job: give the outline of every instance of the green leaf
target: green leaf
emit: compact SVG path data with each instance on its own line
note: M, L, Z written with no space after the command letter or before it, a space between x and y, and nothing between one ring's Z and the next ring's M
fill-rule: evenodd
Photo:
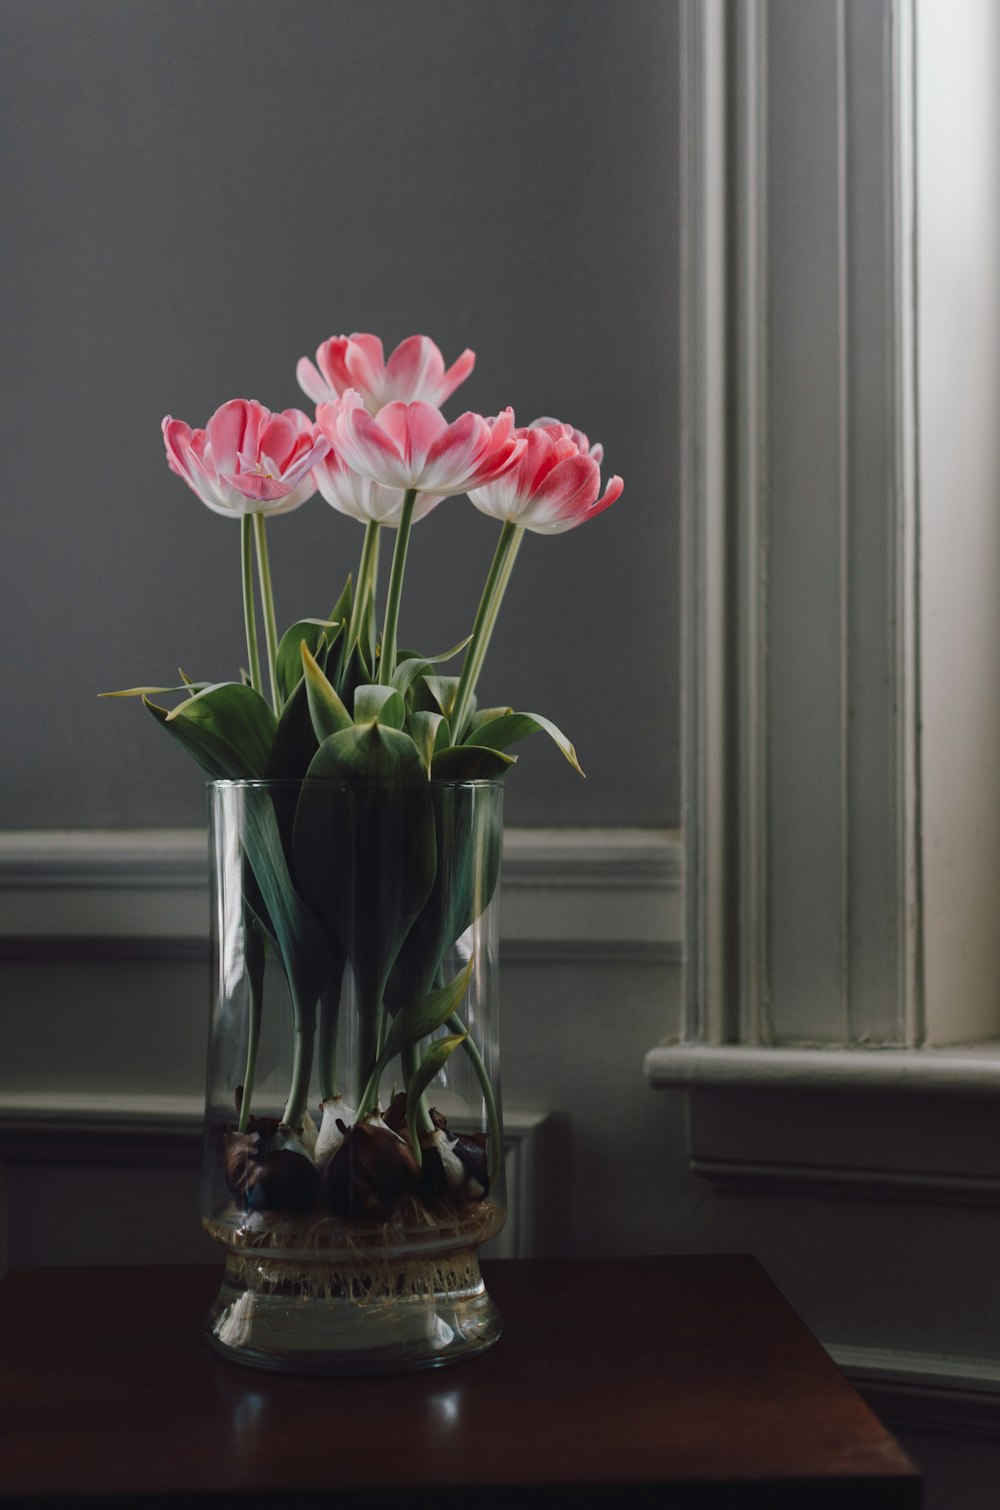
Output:
M266 772L267 779L288 779L299 780L303 777L318 748L318 742L311 719L305 681L301 677L285 703L279 718Z
M277 650L276 671L282 702L287 701L303 675L301 647L304 643L316 658L323 642L332 640L338 621L325 621L317 619L304 619L292 625L282 636Z
M239 752L251 777L264 777L277 726L277 720L269 705L255 690L240 683L224 683L211 686L176 706L167 716L166 722L181 727L192 725L206 735L220 739L232 749Z
M542 716L528 713L508 712L479 723L474 729L474 743L500 751L511 744L535 732L545 732L553 741L567 760L580 775L584 775L577 758L574 746L555 724Z
M354 698L354 719L357 724L374 722L401 730L405 721L406 710L402 695L393 687L374 684L364 684L356 688Z
M413 741L402 732L375 723L332 734L322 743L309 768L298 803L294 829L295 868L307 898L333 929L352 965L363 1019L361 1026L371 1045L369 1068L374 1064L373 1016L379 1009L389 972L433 885L437 861L431 791Z
M435 712L416 712L410 715L409 724L409 732L415 743L428 776L430 775L432 758L437 751L447 747L450 742L450 732L448 723L442 714Z
M241 753L224 739L196 723L183 720L171 720L168 710L157 705L144 696L143 703L153 717L185 750L212 780L252 780L255 774Z
M464 781L502 777L510 766L516 763L516 759L494 749L472 745L450 746L432 756L431 775L433 779Z
M488 708L477 711L470 721L466 742L479 742L472 738L480 726L499 717L511 714L514 710L509 706L500 706L492 708Z
M107 692L99 693L100 698L111 698L144 697L159 695L169 695L179 693L195 693L207 689L214 684L207 682L192 682L185 680L181 685L169 687L151 686L143 686Z
M501 808L495 792L477 787L443 785L431 787L434 811L437 864L433 887L399 955L389 986L388 1010L424 996L440 978L449 950L486 908L496 890L499 879L502 850Z
M394 1020L382 1058L386 1065L404 1045L415 1044L440 1028L459 1007L468 987L473 971L473 961L471 958L465 968L447 984L409 1003L398 1012Z
M422 1094L443 1067L449 1057L468 1035L462 1034L436 1039L428 1047L408 1082L406 1089L406 1115L412 1144L415 1148L420 1145L416 1125Z
M410 736L388 725L371 722L357 726L353 724L323 740L307 772L307 780L362 780L396 785L408 782L427 781L416 745Z
M329 736L353 727L353 721L347 709L305 642L300 644L300 653L309 711L317 741L321 743Z
M322 929L294 887L289 871L277 816L271 797L266 791L251 789L246 794L241 813L243 822L241 836L246 854L261 893L286 973L297 1019L306 1026L314 1024L316 1001L329 973L330 959Z
M441 1028L457 1010L467 989L473 970L473 961L471 958L465 968L451 981L444 986L408 1003L397 1014L362 1099L361 1105L374 1104L378 1093L379 1081L393 1058L406 1046L412 1046Z
M421 676L414 688L414 696L415 706L422 711L439 711L450 720L455 704L459 683L459 677L433 676Z
M400 651L397 660L397 667L392 679L392 684L404 695L416 679L424 674L434 665L443 663L452 658L466 648L472 637L468 636L464 641L436 656L424 657L414 652Z

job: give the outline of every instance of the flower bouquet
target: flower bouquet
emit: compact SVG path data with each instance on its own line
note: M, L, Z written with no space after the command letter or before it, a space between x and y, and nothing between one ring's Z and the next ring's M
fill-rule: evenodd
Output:
M315 405L315 419L240 399L221 406L202 431L168 416L162 424L168 464L212 511L239 518L247 667L236 680L131 688L112 696L135 696L206 773L211 797L216 985L210 1043L203 1192L203 1223L227 1250L226 1278L206 1328L214 1347L240 1362L293 1371L352 1372L428 1366L476 1353L496 1340L501 1325L479 1275L477 1249L505 1220L496 1020L497 897L502 843L501 797L512 745L535 731L547 734L578 771L577 755L567 737L542 715L477 704L477 683L524 533L554 534L575 527L610 505L623 491L617 476L600 492L601 449L569 425L546 418L518 428L511 408L490 419L468 411L449 424L439 408L473 369L471 350L446 369L439 349L423 335L404 340L385 362L380 339L357 334L328 340L298 366L299 383ZM438 656L400 648L398 630L410 531L445 499L462 494L502 526L469 639ZM300 619L278 636L267 545L267 519L296 508L316 493L365 526L358 566L326 617ZM382 537L388 530L394 544L382 601L379 572Z

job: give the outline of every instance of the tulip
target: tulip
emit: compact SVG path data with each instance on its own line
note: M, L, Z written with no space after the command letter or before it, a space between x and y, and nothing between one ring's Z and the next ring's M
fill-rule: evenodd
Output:
M317 491L311 468L329 450L329 442L297 408L273 414L257 401L234 400L219 407L204 429L193 430L184 422L168 416L162 422L168 464L213 512L240 517L256 513L267 515L290 512Z
M406 490L396 487L387 487L364 476L347 465L333 448L315 466L314 475L321 496L336 510L365 524L374 524L394 529L399 527ZM414 523L425 517L441 501L440 497L420 492L415 499L412 518Z
M556 534L574 528L609 507L623 492L622 478L613 476L600 497L600 463L604 450L599 444L591 448L586 436L565 423L544 419L514 433L526 443L519 461L499 479L469 491L470 500L480 511L535 533Z
M386 487L430 493L442 497L463 493L497 477L515 462L524 446L512 436L513 414L509 408L491 422L469 411L449 424L437 407L422 401L390 402L375 416L369 413L359 392L349 389L338 404L321 403L316 409L317 424L343 462L363 476Z
M297 378L302 389L314 403L319 404L340 398L349 388L359 392L367 409L374 415L388 403L420 401L439 407L470 374L475 362L474 352L467 349L446 372L440 349L427 336L413 335L397 346L386 364L381 340L374 335L356 333L349 337L342 336L329 339L317 349L315 365L305 357L297 363Z
M491 422L469 411L450 424L436 407L421 401L389 403L376 417L367 411L360 393L350 388L338 403L323 403L317 406L317 423L344 465L383 487L404 490L388 589L378 677L379 684L388 684L395 670L398 617L410 528L414 520L419 493L427 493L441 497L460 493L497 477L515 463L525 444L512 436L513 414L509 408Z
M623 482L616 474L600 497L600 466L604 449L599 445L591 447L585 434L553 419L543 418L513 433L523 446L518 459L499 477L468 490L474 507L503 521L503 527L477 613L471 643L462 668L451 718L454 738L461 739L475 689L501 605L525 531L546 534L562 533L586 521L610 506L622 494Z
M300 409L272 413L257 401L233 400L219 407L203 431L167 415L162 424L168 464L214 512L240 517L244 614L251 685L260 691L261 678L252 585L252 547L255 542L264 609L272 698L276 715L280 713L281 701L276 672L277 639L264 518L296 509L317 490L312 468L329 451L329 442Z

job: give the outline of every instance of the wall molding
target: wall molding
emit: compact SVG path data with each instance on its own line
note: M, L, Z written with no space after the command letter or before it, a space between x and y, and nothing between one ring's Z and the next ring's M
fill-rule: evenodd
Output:
M72 1164L110 1169L122 1165L198 1167L202 1157L204 1103L201 1097L86 1093L61 1094L29 1092L0 1095L0 1175L3 1165L34 1165L43 1181L46 1166ZM503 1118L508 1214L506 1227L489 1246L487 1257L526 1257L534 1254L542 1227L549 1113L506 1107Z
M1000 1042L941 1049L819 1048L767 1048L749 1045L662 1045L650 1051L645 1062L647 1079L655 1089L736 1087L746 1089L872 1092L879 1094L912 1093L946 1095L995 1095L1000 1093Z
M171 830L18 832L0 834L0 959L196 958L207 953L209 933L207 838L203 830ZM501 905L501 941L507 958L536 962L633 960L650 964L679 963L681 956L681 841L676 831L627 829L511 830L505 834Z
M826 1349L843 1373L887 1425L951 1433L1000 1436L1000 1366L995 1359L929 1353L832 1343Z

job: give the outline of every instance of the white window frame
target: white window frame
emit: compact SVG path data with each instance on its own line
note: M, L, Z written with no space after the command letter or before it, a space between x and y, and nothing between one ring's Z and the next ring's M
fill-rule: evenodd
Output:
M928 19L922 0L684 0L682 44L683 237L683 424L686 986L682 1038L650 1052L646 1072L653 1086L917 1089L946 1095L1000 1091L1000 930L987 911L1000 893L999 765L951 738L955 707L934 648L939 608L970 650L987 698L999 704L1000 639L985 595L966 601L940 557L941 531L921 530L921 515L947 495L955 533L986 503L996 442L973 436L979 469L940 454L941 424L920 429L928 359L917 338L934 325L932 295L916 276L933 216L920 205L917 31ZM961 356L960 332L953 341L939 321L934 333L945 358ZM1000 719L989 722L987 755L1000 749Z

